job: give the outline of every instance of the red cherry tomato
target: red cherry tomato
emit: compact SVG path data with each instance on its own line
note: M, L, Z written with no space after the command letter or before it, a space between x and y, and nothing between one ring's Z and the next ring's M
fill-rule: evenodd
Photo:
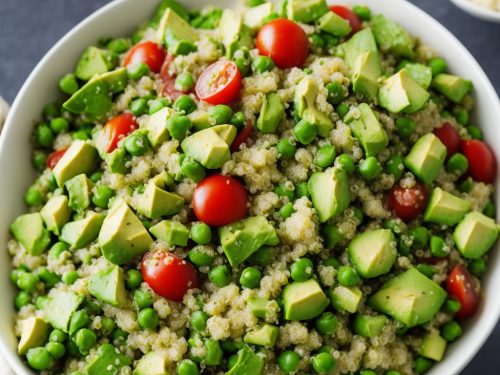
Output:
M67 150L67 148L62 149L57 151L55 151L48 156L47 163L47 167L51 169L54 169L57 164L62 157L63 157Z
M165 298L175 301L180 302L188 290L192 288L198 288L199 284L199 280L197 272L192 264L169 252L159 251L154 252L149 252L145 254L142 260L141 269L142 277L155 292Z
M480 299L479 293L478 293L473 284L473 280L469 272L465 266L461 265L456 265L452 270L446 281L446 288L449 294L456 298L461 304L461 308L457 314L456 313L457 318L468 318L474 315L479 307Z
M333 5L329 7L331 11L335 13L339 16L343 18L348 21L352 29L351 34L353 34L357 32L361 29L361 21L357 15L352 10L347 7L340 5Z
M123 65L125 67L136 64L140 63L144 63L148 65L152 72L159 73L162 67L165 56L165 52L163 48L157 44L150 41L146 41L136 45L131 48L128 52L124 60Z
M294 67L301 67L305 62L309 53L309 42L306 34L302 28L296 23L287 19L280 18L271 21L261 28L257 36L257 47L261 55L271 57L275 64L282 69L286 69Z
M433 132L435 136L437 136L440 140L445 146L447 150L447 158L458 152L460 148L460 137L457 131L453 127L450 123L446 122L439 128L436 128Z
M388 205L391 210L395 212L400 219L406 222L413 220L421 214L426 207L428 202L428 191L426 187L418 181L412 188L404 188L400 186L396 186L389 192Z
M170 66L174 59L174 55L167 55L165 59L162 67L160 73L160 77L163 82L159 94L169 98L174 101L184 93L175 89L175 82L176 78L175 74L171 73L169 70Z
M238 151L240 147L244 142L245 144L247 140L251 134L253 129L253 124L251 121L247 121L246 126L238 133L233 142L231 145L231 151L234 152Z
M223 226L244 218L248 209L248 194L240 180L230 176L226 176L219 174L215 174L206 178L199 183L194 193L192 205L194 212L198 219L211 226Z
M494 183L496 178L497 168L496 158L491 149L486 143L478 140L465 140L461 142L461 152L467 157L469 164L467 174L473 178L474 180L486 183Z
M218 61L206 68L202 73L198 79L195 89L197 96L202 100L213 105L230 103L238 98L242 85L242 78L239 70L234 62L230 61Z
M104 127L96 142L99 149L103 150L107 153L114 151L117 147L118 142L137 128L138 126L134 116L132 113L124 113L109 120Z

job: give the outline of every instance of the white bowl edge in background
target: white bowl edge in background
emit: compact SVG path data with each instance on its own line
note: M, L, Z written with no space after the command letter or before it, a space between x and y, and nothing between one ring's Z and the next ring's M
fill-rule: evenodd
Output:
M471 14L473 16L489 21L493 22L500 23L500 11L495 11L488 8L480 5L469 0L449 0L452 2L459 8L467 13Z
M0 287L5 303L0 304L0 350L18 375L32 374L16 354L16 340L13 334L13 308L11 303L14 291L9 281L10 259L5 245L9 237L8 228L15 217L26 210L22 198L25 190L33 180L35 172L31 170L31 150L30 137L33 124L38 118L45 103L58 97L57 81L60 77L73 69L80 55L87 46L94 43L102 36L116 36L128 34L149 17L159 0L115 0L88 17L74 28L51 49L33 71L21 89L10 110L0 142L0 170L2 174L0 181L0 214L0 268L1 272ZM500 161L500 134L495 130L500 114L500 103L494 89L477 62L452 34L427 14L404 0L341 0L336 2L351 4L360 3L368 5L377 13L382 13L400 23L412 34L419 37L448 61L452 72L466 77L474 82L477 105L474 119L484 132L485 138L493 147L496 157ZM478 351L493 329L500 315L500 298L497 297L495 287L500 285L500 257L498 244L493 251L489 263L489 269L483 280L484 290L482 307L475 318L469 322L462 338L452 344L443 361L432 368L428 375L457 375ZM234 6L234 0L182 0L185 4L196 7L212 4L223 6ZM495 192L496 203L500 201L500 190Z

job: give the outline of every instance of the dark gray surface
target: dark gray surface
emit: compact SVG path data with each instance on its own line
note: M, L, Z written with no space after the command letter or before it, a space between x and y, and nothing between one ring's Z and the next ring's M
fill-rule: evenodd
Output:
M4 96L8 101L12 101L29 73L50 47L78 22L109 0L0 0L0 95ZM500 92L500 52L499 48L500 25L485 22L474 18L456 8L448 0L413 0L411 1L425 10L440 21L460 39L476 58L488 75L498 92ZM500 375L500 360L497 349L500 345L500 326L498 326L490 339L463 374Z

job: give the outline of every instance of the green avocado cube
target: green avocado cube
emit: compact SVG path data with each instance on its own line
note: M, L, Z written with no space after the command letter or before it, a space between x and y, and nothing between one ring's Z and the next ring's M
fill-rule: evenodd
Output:
M353 329L356 335L357 335L369 338L375 337L379 335L387 323L389 319L384 315L373 316L367 315L363 315L359 314L354 318L353 325Z
M378 45L382 51L391 53L398 56L412 58L414 55L414 50L415 42L405 29L395 22L386 18L386 17L380 14L372 17L370 24L373 31L373 33Z
M63 108L75 114L84 114L92 118L100 118L111 110L113 103L110 94L110 87L105 81L99 80L99 76L95 76L71 96L67 101L63 103Z
M430 94L417 83L413 79L407 71L403 69L387 79L381 86L378 94L379 104L393 114L401 112L412 113L416 112L422 109L428 101Z
M176 0L162 0L156 9L154 14L152 20L151 19L152 24L158 24L163 16L166 10L170 8L182 18L188 22L190 18L190 12L186 7Z
M273 246L277 245L279 242L274 226L267 221L263 216L256 216L247 218L231 224L219 228L219 235L223 250L232 267L236 267L264 245Z
M114 375L119 374L121 369L126 366L130 366L132 363L132 359L126 355L122 354L119 349L114 347L112 344L106 343L99 347L95 354L88 356L86 360L87 364L85 370L85 375Z
M152 351L143 356L138 362L132 374L135 375L169 375L167 368L169 362L168 357L168 352L164 350L162 351Z
M30 255L40 255L45 251L50 243L50 233L44 226L41 214L39 213L20 215L11 225L10 229L14 237Z
M160 21L157 32L157 39L159 43L165 43L167 46L170 53L174 55L179 54L186 44L193 46L198 39L198 36L195 30L190 26L188 22L181 17L173 10L169 8L165 12Z
M357 60L359 56L365 53L369 52L378 53L377 45L372 31L369 27L367 27L354 34L351 38L339 46L339 50L344 56L345 61L350 69L353 70Z
M273 310L278 310L278 306L276 301L269 301L268 299L257 297L253 297L248 299L247 303L250 310L253 315L259 318L265 319L269 312Z
M112 71L101 74L98 76L100 81L106 83L110 92L115 93L123 92L127 86L128 82L128 76L126 68L122 67L123 68L118 68Z
M169 139L169 132L167 126L167 121L175 112L174 110L168 107L165 107L151 115L147 121L144 127L148 130L147 137L149 141L153 148L156 148L167 140Z
M39 317L32 316L20 322L21 328L21 337L18 346L18 354L21 355L27 354L28 350L36 347L40 347L45 345L47 341L49 329L49 325L46 321Z
M404 164L414 175L427 184L432 183L438 176L446 158L447 149L439 139L433 133L428 133L417 140L411 149L409 153L404 159Z
M443 357L446 350L447 344L446 340L437 334L429 334L423 338L419 352L421 356L431 359L435 361L441 361Z
M69 206L69 202L67 197L63 195L54 196L45 204L40 213L45 224L48 230L53 232L55 235L59 235L62 228L69 220L71 214L71 210Z
M313 205L318 215L319 221L322 223L341 214L349 205L351 197L348 177L346 172L340 168L333 167L328 169L323 172L316 172L311 175L308 184L310 194Z
M413 327L427 322L433 319L439 310L447 297L447 293L436 283L425 276L414 268L410 269L390 279L381 286L378 291L369 298L368 303L376 311L389 315L403 324L408 327Z
M176 221L168 220L164 220L150 228L150 232L158 239L163 241L172 246L186 246L188 242L189 238L189 231L187 227L181 223Z
M278 94L276 93L269 93L265 98L261 110L259 117L257 121L257 128L264 133L275 133L277 130L279 125L285 116L285 109Z
M85 218L67 223L62 229L60 239L70 245L74 249L80 249L90 244L96 239L98 235L104 220L105 215L89 211Z
M331 11L328 11L322 16L317 20L317 25L319 29L323 31L334 35L338 37L342 37L348 35L352 30L352 29L348 21Z
M244 342L250 344L262 346L267 347L273 347L278 339L279 333L279 328L276 326L267 323L259 326L256 326L253 330L248 332L244 337Z
M233 10L229 9L224 9L222 16L219 23L219 37L226 50L226 57L232 58L237 49L244 47L251 48L253 43L253 40L251 30L248 26L243 23L243 20L241 15Z
M130 172L130 167L127 166L127 163L130 159L125 150L123 149L117 149L112 152L108 154L106 154L105 158L105 162L108 166L111 172L113 173L126 174Z
M326 13L329 13L330 11L325 0L288 0L286 8L287 14L287 18L291 19L298 22L305 23L311 23L317 20Z
M432 82L432 69L428 66L418 63L407 63L402 70L406 71L416 83L420 85L423 89L427 90Z
M334 308L339 311L345 311L350 313L354 313L358 311L363 295L362 291L357 287L352 287L338 286L330 291L330 295L331 303Z
M176 214L181 210L184 205L184 199L180 196L162 189L153 181L149 181L144 192L139 198L137 205L137 212L149 218L159 218L163 216L167 216Z
M69 206L74 210L78 212L82 212L91 205L91 200L92 190L94 186L93 182L84 174L79 175L74 177L66 182L65 186L68 192L69 198Z
M77 295L73 292L59 291L55 291L48 299L47 303L43 307L47 321L55 328L59 329L65 332L68 332L68 325L73 314L84 300L84 295Z
M353 91L369 98L376 99L379 89L378 84L378 80L381 75L381 64L378 52L366 52L359 55L352 69L352 79Z
M75 140L67 150L54 168L53 171L54 176L59 187L63 187L66 182L76 176L83 174L91 174L97 168L99 157L96 148L86 141L79 140Z
M76 66L75 73L76 77L84 81L90 80L94 75L98 74L105 73L112 69L115 65L110 51L104 50L93 46L89 46L84 52Z
M237 360L234 366L224 374L228 375L261 375L263 371L264 367L264 358L255 353L252 349L245 345L237 354Z
M457 248L464 257L470 259L478 259L488 252L497 240L499 231L498 226L494 220L477 211L466 214L462 221L456 226L453 236Z
M274 13L274 4L271 2L266 2L262 4L248 9L247 9L244 16L244 22L252 31L256 31L265 24L266 20Z
M427 207L424 213L424 221L439 224L453 226L463 219L465 215L470 211L471 203L465 200L445 191L438 187L436 187L433 191Z
M317 281L313 279L302 282L293 282L284 287L282 294L284 314L285 320L293 320L293 321L314 319L322 313L329 304L328 299Z
M236 137L237 133L237 130L235 126L225 124L227 125L220 125L212 126L211 128L214 132L218 134L221 139L229 146L230 146Z
M396 240L391 230L385 229L378 229L369 231L359 234L352 239L347 249L350 261L354 266L359 275L365 278L371 278L380 276L389 272L394 264L397 257Z
M473 85L471 81L462 78L458 76L447 74L440 74L433 78L432 87L452 101L456 103L461 103L465 96L472 91Z
M114 265L108 268L97 272L90 275L88 287L89 293L99 300L114 306L124 306L127 302L127 293L125 289L125 285L123 271L121 267Z
M230 152L229 145L212 127L197 132L185 138L181 144L182 149L186 155L197 161L208 169L217 169L222 167L226 162L230 160Z

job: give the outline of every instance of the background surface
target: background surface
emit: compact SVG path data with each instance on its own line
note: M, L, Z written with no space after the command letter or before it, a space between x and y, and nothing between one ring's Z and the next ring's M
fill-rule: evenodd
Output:
M110 0L0 0L0 93L8 102L12 102L17 92L33 68L54 43L60 39L64 34L85 17ZM486 72L496 89L500 94L500 52L499 48L500 24L487 23L462 12L447 0L409 0L423 9L446 26L472 53ZM463 373L465 375L500 375L500 358L498 350L500 346L500 324L486 344Z

